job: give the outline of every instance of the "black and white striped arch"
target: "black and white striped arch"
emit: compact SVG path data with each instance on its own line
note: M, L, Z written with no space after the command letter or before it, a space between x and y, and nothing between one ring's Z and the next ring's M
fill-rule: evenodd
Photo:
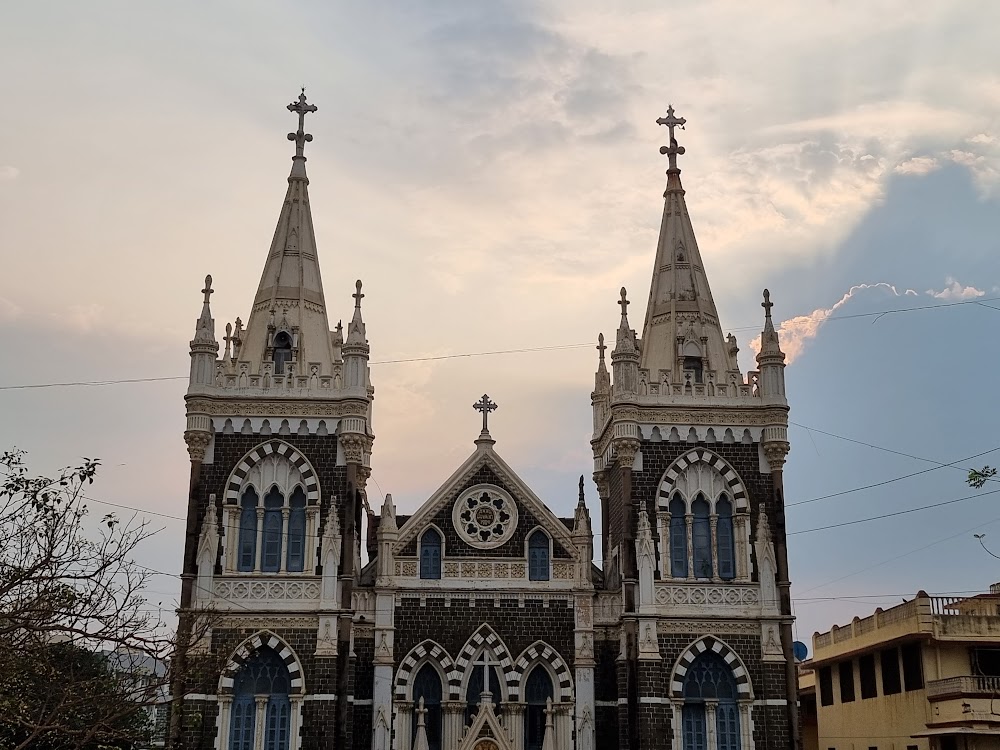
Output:
M499 663L499 670L502 678L506 683L508 701L517 701L518 680L513 668L513 660L507 646L490 626L483 624L465 644L456 661L456 668L450 681L449 687L454 699L458 699L460 695L462 678L466 675L475 656L481 649L488 648Z
M277 454L286 458L299 470L305 483L305 489L308 505L318 504L320 495L318 480L310 463L295 447L283 441L275 439L261 444L249 451L241 460L231 474L227 483L226 500L227 504L239 504L239 495L243 481L253 466L259 461L273 454Z
M551 671L555 674L558 686L557 701L566 702L573 700L573 686L571 674L566 664L557 652L549 645L541 641L537 641L526 649L516 661L514 667L514 671L518 687L523 682L529 669L538 663L543 662L550 667Z
M412 683L418 667L429 662L434 664L444 676L444 680L449 686L461 678L456 672L454 663L445 649L437 643L431 640L425 640L413 648L401 662L397 672L395 684L395 696L397 700L409 700L412 695ZM457 693L449 696L450 701L458 698Z
M738 511L744 511L749 510L747 491L735 470L719 455L709 450L702 448L696 448L676 459L666 471L659 487L659 505L664 508L670 503L670 497L677 479L689 467L696 464L703 463L717 470L722 476L732 494Z
M670 689L671 697L679 700L683 700L684 679L688 670L696 658L707 651L713 651L721 657L731 669L736 682L739 699L752 699L753 695L747 670L741 659L737 655L727 644L712 636L704 636L689 646L682 654L675 665L672 676Z
M303 681L301 665L298 658L288 645L276 635L266 631L262 631L252 636L246 640L234 651L221 675L219 687L219 694L232 694L235 678L243 666L259 650L264 647L268 647L276 651L288 670L290 679L290 691L294 694L301 694L305 692Z

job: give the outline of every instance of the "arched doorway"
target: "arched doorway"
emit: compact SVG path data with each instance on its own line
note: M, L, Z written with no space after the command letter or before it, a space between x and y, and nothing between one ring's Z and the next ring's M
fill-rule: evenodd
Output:
M262 646L242 665L234 680L228 750L290 750L291 707L290 697L291 679L283 659L270 647ZM257 748L255 741L258 726L262 727L263 746Z
M737 683L731 668L721 656L711 649L698 655L686 672L683 685L682 732L684 750L708 750L709 728L714 729L716 750L740 750L740 718Z

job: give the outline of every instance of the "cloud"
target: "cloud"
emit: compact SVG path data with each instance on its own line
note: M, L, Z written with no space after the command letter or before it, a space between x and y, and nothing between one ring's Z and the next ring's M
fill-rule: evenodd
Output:
M21 307L6 298L0 297L0 323L10 322L20 317L23 311Z
M802 353L806 344L817 336L820 328L834 313L860 292L878 289L887 291L894 296L917 296L917 292L911 289L907 289L901 292L893 285L886 282L878 282L871 284L864 283L853 286L834 304L827 308L819 308L805 315L797 316L782 322L778 329L779 339L782 349L786 355L786 364L790 364ZM751 339L751 347L755 353L759 352L760 346L759 340Z
M20 170L16 167L7 165L8 166L0 166L0 182L16 180L20 174Z
M940 165L938 159L931 157L913 157L897 165L894 170L898 174L923 176L939 168Z
M985 296L986 292L978 289L973 286L962 286L957 280L952 277L946 277L945 282L945 286L942 290L936 291L932 289L927 290L927 294L935 298L950 301L955 301L973 299L980 297Z

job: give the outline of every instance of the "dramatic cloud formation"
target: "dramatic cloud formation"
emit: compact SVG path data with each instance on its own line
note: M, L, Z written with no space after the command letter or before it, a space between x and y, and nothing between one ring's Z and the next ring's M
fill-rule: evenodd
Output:
M986 292L971 286L963 286L954 277L947 277L945 280L945 286L942 290L936 291L932 289L927 290L927 294L938 299L949 301L967 300L985 296Z
M779 339L782 349L786 355L786 364L791 364L802 352L806 344L817 336L821 327L836 311L844 306L857 294L870 290L880 290L888 292L893 296L918 296L916 291L908 289L901 293L895 286L886 282L879 282L871 284L864 283L853 286L834 304L827 308L819 308L806 315L797 316L782 322L778 328ZM759 352L760 344L759 339L751 339L751 347L755 353Z
M907 175L925 175L939 168L940 164L936 158L930 157L913 157L897 165L894 170L897 173Z

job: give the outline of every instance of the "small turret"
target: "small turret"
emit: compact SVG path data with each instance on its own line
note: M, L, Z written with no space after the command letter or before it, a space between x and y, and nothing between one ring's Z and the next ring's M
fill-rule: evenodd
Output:
M345 368L345 387L349 389L366 389L368 385L368 363L370 350L363 319L361 302L365 295L362 292L362 280L356 280L356 291L354 295L355 305L353 317L348 329L348 336L342 347L342 352Z
M630 326L627 315L627 308L630 303L627 298L627 291L623 286L620 293L621 298L618 303L621 307L621 321L616 334L616 346L611 355L613 374L613 396L614 400L629 400L638 394L639 343L634 330Z
M578 581L590 583L592 579L593 547L593 536L590 515L586 504L584 490L584 478L581 474L579 481L579 493L578 502L574 514L574 522L572 533L574 544L580 554L580 569L578 575Z
M191 364L189 382L189 387L208 386L214 386L216 377L216 362L219 350L219 344L215 336L215 327L210 308L210 297L213 292L212 285L212 278L209 274L205 279L205 287L202 291L204 297L202 311L196 323L195 335L190 344Z
M785 381L784 377L785 359L785 354L781 351L777 333L773 325L771 310L773 304L770 300L769 290L765 289L763 293L764 301L761 306L765 308L765 324L761 336L761 348L757 356L758 368L760 372L760 389L762 397L785 397Z

